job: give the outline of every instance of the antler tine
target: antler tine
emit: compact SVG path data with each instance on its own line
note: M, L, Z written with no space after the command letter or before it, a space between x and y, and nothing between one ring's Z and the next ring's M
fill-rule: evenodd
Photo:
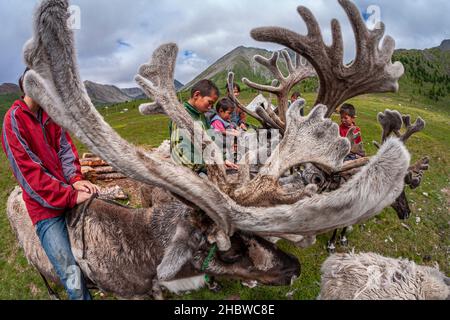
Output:
M261 106L258 106L256 109L257 114L264 120L265 124L267 124L269 128L277 129L280 130L280 131L283 136L284 132L284 127L281 126L277 124L277 123L272 117L269 113L268 111L271 107L267 108L269 109L265 109ZM272 115L274 115L276 116L273 112Z
M400 138L403 143L406 143L409 139L410 137L416 133L423 131L426 125L425 121L421 118L419 117L414 124L415 125L411 125L411 120L410 116L404 116L403 119L406 130L406 131Z
M331 46L327 46L324 41L317 21L309 9L299 6L298 11L308 27L308 34L304 36L283 28L275 27L257 28L250 33L255 40L274 42L290 48L306 58L316 70L320 81L320 89L316 104L323 104L328 106L327 118L331 116L339 105L351 98L361 94L398 91L398 80L404 73L404 66L399 62L392 64L391 60L395 45L394 39L387 36L383 42L381 51L378 47L384 32L384 25L380 24L379 28L371 31L367 29L357 7L350 0L338 0L347 14L354 31L357 47L357 54L353 63L347 67L343 63L343 41L340 24L337 20L332 20L332 28L333 42Z
M256 62L264 66L272 72L276 79L283 79L284 77L277 65L279 58L279 52L274 52L271 58L268 59L262 56L258 55L255 56L254 59ZM274 93L276 92L280 89L274 88Z
M287 77L283 75L278 65L279 53L275 52L270 59L265 58L258 55L254 57L255 61L269 69L274 76L277 83L272 82L272 85L264 85L249 81L246 77L242 81L248 86L257 90L268 92L277 96L278 102L278 119L271 119L276 122L278 126L286 122L286 114L288 107L288 96L290 91L295 85L304 80L315 75L315 73L312 69L302 65L298 56L296 58L297 62L295 67L289 54L286 50L280 52L285 61L289 73Z
M282 133L283 135L286 127L286 124L282 121L274 111L272 108L272 100L269 96L269 99L267 99L267 105L265 106L265 110L269 117L275 122L276 126L276 128L281 130L283 131Z
M277 94L279 92L279 88L276 87L272 85L266 85L260 84L253 82L246 78L243 78L242 80L247 86L251 88L259 91L268 92L273 94Z
M411 189L415 189L419 187L422 181L424 174L424 172L429 170L429 164L430 160L428 157L424 157L424 158L418 161L412 166L408 169L408 173L405 179L405 183L411 187Z
M302 117L300 113L301 107L305 104L305 100L299 99L289 108L287 116L287 127L285 135L283 139L267 163L261 170L260 175L269 175L278 178L288 169L306 162L315 163L328 171L337 171L343 164L343 160L350 150L350 142L345 138L341 138L338 134L338 126L329 119L324 119L326 112L326 107L322 105L315 107L307 117ZM317 149L317 139L321 140L323 145Z
M228 83L228 98L232 100L235 106L254 118L258 121L263 125L265 125L265 122L257 113L253 112L244 106L235 96L233 91L234 89L234 73L229 71L227 85Z
M136 75L135 80L144 91L149 98L154 98L157 104L162 107L169 117L175 121L179 127L188 130L193 137L195 132L193 119L188 114L179 101L175 93L174 84L169 80L174 78L174 67L178 52L178 47L174 43L170 43L161 46L154 52L150 62L139 67L138 75ZM201 134L201 130L197 133Z

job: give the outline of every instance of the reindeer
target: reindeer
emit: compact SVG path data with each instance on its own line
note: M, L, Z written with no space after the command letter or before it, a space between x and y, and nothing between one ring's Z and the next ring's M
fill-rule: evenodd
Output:
M437 267L420 266L409 260L388 258L372 253L361 253L357 254L353 253L333 255L326 260L321 268L322 275L320 300L450 300L450 278L445 276Z
M144 184L159 188L170 194L170 198L153 203L150 209L130 209L94 200L85 208L77 208L68 217L69 231L75 257L86 275L98 288L121 297L142 297L158 291L160 283L205 273L243 279L255 279L267 284L288 284L300 271L298 261L259 237L268 236L284 238L301 245L308 245L311 238L335 229L366 221L394 202L402 192L410 161L410 155L400 138L389 138L382 144L378 153L337 189L324 192L311 183L294 188L285 186L280 182L287 171L306 164L313 164L328 174L339 173L345 168L343 160L350 150L350 141L339 136L337 125L328 118L341 102L356 95L373 92L395 91L404 70L400 63L391 64L394 41L388 36L380 50L377 46L383 32L367 30L356 6L347 0L340 1L354 26L360 58L351 66L342 66L342 41L338 22L333 22L334 44L329 48L317 40L320 30L310 11L302 6L298 9L309 27L309 35L303 36L278 28L253 29L252 35L256 40L271 41L286 45L306 58L316 70L321 81L321 90L315 107L306 118L299 113L304 100L295 102L285 113L285 131L281 141L264 165L252 177L248 163L252 150L245 157L237 178L233 180L227 175L219 147L191 118L178 100L174 86L174 71L178 50L175 44L162 45L154 52L150 62L141 66L135 79L147 95L155 101L151 106L154 110L163 110L177 125L200 139L193 140L197 147L203 149L209 175L203 178L155 152L147 152L122 139L104 120L90 101L78 71L73 35L66 25L68 0L43 0L35 16L34 37L24 46L24 59L31 70L25 77L25 92L44 108L53 120L72 133L94 153L100 156L121 173ZM33 227L25 223L26 217L17 192L11 195L8 207L9 218L28 259L40 271L48 277L52 275L35 239ZM221 254L234 247L241 255L230 265L221 260ZM215 244L219 252L209 250L208 239Z

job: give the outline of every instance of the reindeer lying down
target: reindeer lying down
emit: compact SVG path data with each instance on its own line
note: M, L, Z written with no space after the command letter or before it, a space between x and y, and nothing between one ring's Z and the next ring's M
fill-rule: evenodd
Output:
M163 111L181 128L202 139L195 140L196 147L203 150L209 176L205 179L155 152L147 152L132 145L120 137L104 120L93 105L80 78L76 58L73 32L67 28L68 0L43 0L36 11L33 37L24 47L25 62L31 68L24 80L26 93L41 105L54 121L73 134L92 151L125 175L144 184L162 189L177 197L153 203L151 208L129 209L95 200L90 205L77 208L67 217L74 255L84 273L98 288L124 298L145 297L157 291L159 284L172 280L207 274L259 281L266 284L287 285L300 271L300 265L294 257L284 253L260 237L273 236L298 242L332 230L366 221L394 202L403 191L411 157L402 140L394 137L384 140L377 155L370 159L336 190L321 192L312 183L296 189L285 188L279 180L292 168L311 163L330 174L342 171L345 167L343 162L351 147L348 140L339 136L338 126L328 118L340 103L355 96L367 93L398 90L398 79L405 73L401 63L392 64L391 59L395 44L389 36L378 48L385 29L367 30L356 6L347 0L339 0L355 30L358 54L352 66L343 65L343 46L339 23L333 22L333 44L331 48L323 42L318 24L308 9L300 6L299 11L308 26L308 35L304 36L279 28L264 28L251 31L256 40L277 42L290 48L306 58L317 71L321 86L316 106L307 117L301 117L300 108L304 101L295 102L289 109L279 108L280 114L259 111L269 123L284 124L283 138L267 161L254 176L250 176L249 163L242 163L237 181L227 176L220 148L194 122L177 98L173 78L178 49L174 44L163 45L155 51L150 62L141 66L135 80L155 102L153 107ZM55 280L51 267L40 246L20 198L20 193L17 189L8 201L8 216L29 261L45 276ZM215 242L219 250L208 265L209 242ZM239 254L233 259L223 258L230 249Z
M97 199L84 211L84 206L79 207L68 214L67 223L74 255L87 278L98 288L122 298L137 298L160 297L159 284L176 293L198 289L206 285L205 274L235 279L254 280L266 285L288 285L300 275L300 264L296 258L283 252L261 238L246 234L237 233L231 239L231 244L238 257L235 261L221 260L220 254L216 255L205 269L204 265L211 247L205 235L212 229L208 218L202 216L173 197L169 203L155 203L152 208L138 209L126 208ZM58 282L58 278L41 246L27 213L20 188L16 188L10 196L7 206L8 217L29 262L47 279Z

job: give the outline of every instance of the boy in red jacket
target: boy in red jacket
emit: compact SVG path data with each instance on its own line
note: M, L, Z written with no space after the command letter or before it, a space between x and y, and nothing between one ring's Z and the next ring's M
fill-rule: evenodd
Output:
M5 115L2 132L2 145L13 172L23 191L23 198L32 221L42 245L57 274L65 287L70 299L77 300L90 300L91 296L87 290L81 270L77 265L71 249L65 218L65 212L90 199L94 193L98 192L98 188L89 182L82 179L81 170L78 153L68 133L51 120L44 110L34 101L29 97L25 95L23 99L15 101L10 109ZM23 93L23 79L28 69L18 82Z
M340 129L340 136L346 138L350 130L350 129L354 128L353 135L353 139L351 153L346 157L345 161L355 160L362 157L365 157L365 152L363 147L361 133L361 129L356 126L356 110L354 106L350 104L344 104L340 109L341 122Z

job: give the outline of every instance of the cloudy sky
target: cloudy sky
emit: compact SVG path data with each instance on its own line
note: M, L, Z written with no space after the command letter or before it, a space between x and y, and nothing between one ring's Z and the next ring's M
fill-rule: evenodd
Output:
M303 34L306 28L296 11L297 6L302 5L309 7L319 20L326 40L331 41L330 22L332 18L338 18L342 22L346 52L346 59L350 61L354 52L354 40L347 18L336 0L162 0L73 0L70 4L79 6L81 13L81 29L76 31L77 46L82 77L96 82L114 84L123 87L135 86L132 80L140 64L146 62L156 47L165 42L175 42L179 45L180 51L176 72L176 78L185 84L215 61L236 47L241 45L274 49L281 49L276 45L254 42L248 34L252 28L272 25L286 27ZM387 26L387 33L396 39L398 48L428 48L438 46L442 40L450 38L450 20L447 16L450 11L450 0L354 0L362 13L368 14L368 8L374 5L379 8L373 17L380 16ZM22 46L31 35L32 13L39 0L0 0L0 82L15 82L24 68L21 55Z

